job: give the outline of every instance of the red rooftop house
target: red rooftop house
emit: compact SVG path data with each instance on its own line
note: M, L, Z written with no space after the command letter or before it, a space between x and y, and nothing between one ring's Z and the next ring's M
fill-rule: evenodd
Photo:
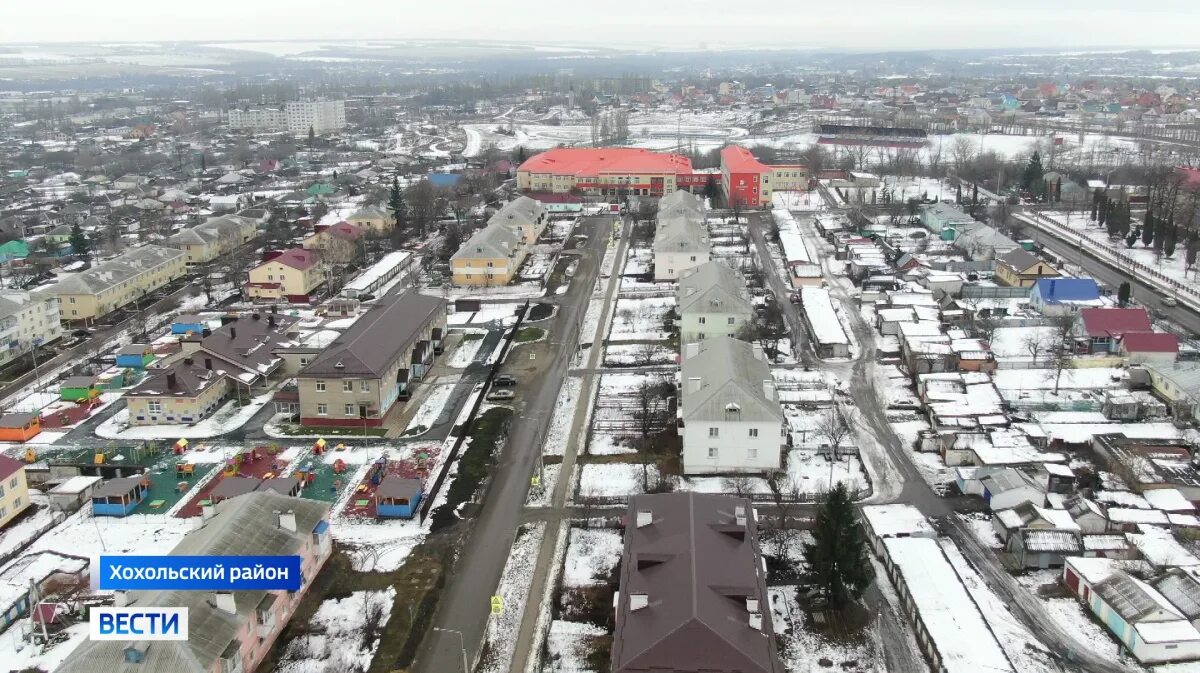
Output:
M807 167L800 165L782 165L772 166L761 163L748 149L740 146L732 145L721 150L721 175L722 185L727 205L755 208L770 205L774 190L798 190L807 188Z
M246 297L253 300L272 301L285 300L294 303L308 303L312 301L315 291L326 281L326 265L318 263L318 255L313 250L297 249L289 249L281 252L269 253L262 263L250 270L248 283L245 288Z
M1127 333L1141 333L1152 332L1151 320L1145 309L1139 308L1085 308L1080 311L1080 317L1075 330L1076 353L1116 353L1118 340Z
M1179 352L1179 341L1177 336L1169 333L1147 332L1130 332L1124 334L1118 342L1118 352L1131 363L1138 364L1152 363L1159 364L1169 364L1175 361Z

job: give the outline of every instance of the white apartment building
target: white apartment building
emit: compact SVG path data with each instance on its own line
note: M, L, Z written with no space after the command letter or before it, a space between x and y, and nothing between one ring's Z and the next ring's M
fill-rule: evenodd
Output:
M45 292L2 291L0 295L0 366L5 365L16 358L30 351L33 345L44 345L60 338L63 334L60 320L58 299L55 295Z
M247 110L233 109L228 112L230 127L236 129L269 130L285 131L297 135L307 134L310 128L317 134L343 129L346 125L345 100L320 101L292 101L287 103L283 109L263 107L252 108Z

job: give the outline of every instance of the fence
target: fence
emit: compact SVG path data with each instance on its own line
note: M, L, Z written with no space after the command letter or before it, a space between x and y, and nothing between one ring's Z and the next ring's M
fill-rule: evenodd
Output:
M632 495L610 496L592 496L577 494L575 500L576 506L597 505L627 505ZM798 493L794 499L788 493L781 499L784 504L820 504L826 501L828 494L824 492L813 492L809 493ZM778 501L773 493L730 493L706 493L706 495L715 495L745 498L756 504L774 505ZM848 492L852 501L858 501L869 497L873 491L869 488L863 488Z

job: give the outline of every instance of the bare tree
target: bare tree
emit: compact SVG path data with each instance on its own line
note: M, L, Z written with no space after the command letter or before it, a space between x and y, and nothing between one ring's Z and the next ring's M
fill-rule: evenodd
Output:
M1024 336L1021 342L1021 346L1030 355L1032 363L1036 365L1039 361L1039 357L1051 344L1047 334L1043 331L1039 329L1035 329Z
M956 173L960 175L964 172L977 155L978 147L976 143L970 138L964 135L955 136L954 144L952 150L952 158Z
M836 461L839 457L839 452L844 442L849 438L851 431L849 424L845 422L837 407L832 407L819 418L816 429L817 434L828 441L831 453L830 459Z
M659 435L669 421L669 404L665 401L671 393L671 383L661 379L647 379L635 391L635 409L633 415L638 435L636 439L638 456L642 466L643 491L651 491L649 472L649 465L656 460Z

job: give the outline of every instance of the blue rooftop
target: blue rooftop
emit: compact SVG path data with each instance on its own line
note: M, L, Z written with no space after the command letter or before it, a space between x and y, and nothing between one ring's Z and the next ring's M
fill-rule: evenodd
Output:
M427 175L427 178L432 185L436 187L452 187L456 185L463 175L456 173L450 173L432 172Z
M1088 278L1057 278L1038 280L1033 291L1039 295L1044 302L1051 303L1066 301L1086 301L1095 300L1100 297L1100 290L1094 279Z

